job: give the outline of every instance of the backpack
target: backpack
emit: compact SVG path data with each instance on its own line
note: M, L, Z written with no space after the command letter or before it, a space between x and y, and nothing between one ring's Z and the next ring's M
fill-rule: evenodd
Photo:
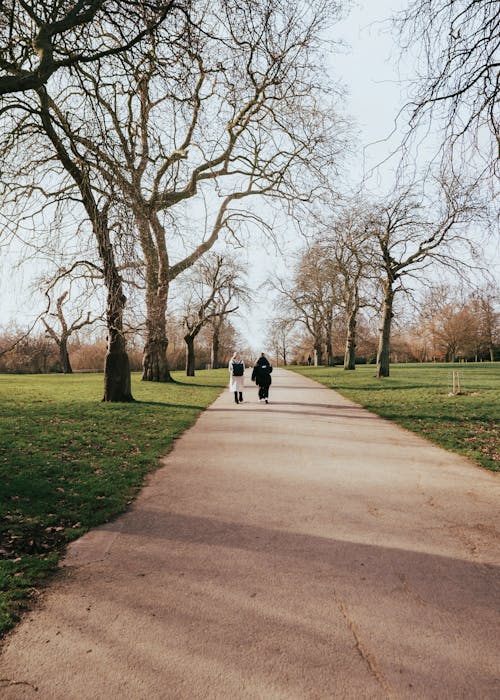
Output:
M239 362L233 361L232 366L232 370L233 376L243 376L244 374L244 366L243 362Z

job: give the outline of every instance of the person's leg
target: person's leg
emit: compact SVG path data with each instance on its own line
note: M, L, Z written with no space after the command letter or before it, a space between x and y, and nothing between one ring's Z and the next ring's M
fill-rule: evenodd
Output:
M243 402L243 395L241 391L239 393L239 402Z
M234 399L236 404L240 403L239 402L238 397L238 392L235 391L234 394Z

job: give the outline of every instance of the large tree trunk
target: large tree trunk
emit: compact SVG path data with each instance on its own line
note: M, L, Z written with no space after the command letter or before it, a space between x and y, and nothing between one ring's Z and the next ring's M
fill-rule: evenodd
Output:
M344 370L355 370L356 366L355 362L356 352L356 336L357 316L355 312L352 310L348 317L346 343L344 359Z
M326 347L327 361L328 366L334 366L333 347L331 337L331 333L327 333Z
M166 328L166 316L168 293L168 286L159 287L157 276L148 273L148 288L146 296L147 315L146 324L146 340L143 358L143 381L164 382L173 382L169 369L166 355L168 343Z
M68 351L67 346L67 342L65 338L61 338L59 345L59 352L61 369L62 373L69 374L73 373L71 365Z
M382 312L382 325L380 330L379 343L377 357L377 364L376 375L378 378L390 376L390 346L391 326L393 314L392 312L394 296L394 290L388 281L385 286L385 293Z
M170 373L166 356L168 341L166 334L166 325L165 312L159 317L156 323L154 319L156 315L152 313L152 309L148 306L148 317L146 323L147 332L146 341L143 358L143 372L142 381L167 382L172 382L174 381Z
M211 364L213 370L219 368L219 359L220 337L220 329L218 325L214 324L213 328L213 332L211 348Z
M169 265L163 233L160 226L157 232L153 218L137 214L136 219L139 228L141 244L146 262L146 340L143 357L143 381L164 382L173 382L168 366L166 355L168 343L166 328L166 316L169 287L168 276Z
M348 300L347 329L346 344L344 358L344 370L355 370L356 366L355 362L356 354L356 340L357 318L359 307L359 297L358 290L356 288Z
M122 332L115 329L108 329L108 350L105 358L104 381L104 391L103 402L125 402L134 401L131 391L131 376L128 356L125 347L125 340Z
M195 356L194 343L195 337L189 334L184 336L184 339L186 343L186 376L195 376Z
M126 300L123 290L121 277L116 266L107 226L101 228L102 237L99 238L99 249L104 268L107 291L107 302L106 315L108 334L107 340L108 344L104 372L104 402L127 402L134 401L131 391L131 377L129 360L126 350L126 343L123 331L123 317Z

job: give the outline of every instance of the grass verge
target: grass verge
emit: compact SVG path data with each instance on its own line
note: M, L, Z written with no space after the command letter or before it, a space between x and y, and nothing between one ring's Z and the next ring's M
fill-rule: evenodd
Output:
M500 471L499 423L500 415L500 365L493 363L471 364L396 364L391 366L390 377L378 380L374 375L375 369L373 365L360 365L353 371L346 371L341 367L294 367L290 368L336 391L382 417L389 419L447 449L465 455L480 465L493 471ZM459 371L462 394L451 395L453 371Z
M177 384L159 384L140 381L140 375L133 375L133 392L136 402L129 404L103 404L99 400L103 390L103 375L0 375L0 599L0 636L12 627L27 604L32 593L57 566L59 555L65 545L88 530L113 518L126 509L143 482L144 476L158 466L158 459L169 451L175 438L180 435L217 396L226 385L227 370L199 371L196 377L190 379L181 373L173 373Z

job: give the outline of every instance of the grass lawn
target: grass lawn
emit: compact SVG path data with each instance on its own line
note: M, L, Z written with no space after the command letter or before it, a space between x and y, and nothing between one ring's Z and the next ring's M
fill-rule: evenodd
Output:
M360 365L353 371L346 371L341 367L296 367L290 368L335 390L382 417L389 419L447 449L467 456L477 463L493 471L500 471L500 449L499 430L500 408L500 363L470 363L466 364L391 364L390 378L376 379L374 365ZM451 395L453 371L459 371L462 395Z
M227 369L200 372L193 378L173 372L176 384L141 383L139 374L133 375L132 389L136 402L129 404L104 404L100 402L103 391L103 376L93 374L63 375L0 375L0 635L13 626L35 587L56 567L60 551L70 541L80 536L90 528L107 521L124 511L143 482L144 476L156 468L160 457L168 452L175 438L195 421L200 412L209 405L226 386Z

